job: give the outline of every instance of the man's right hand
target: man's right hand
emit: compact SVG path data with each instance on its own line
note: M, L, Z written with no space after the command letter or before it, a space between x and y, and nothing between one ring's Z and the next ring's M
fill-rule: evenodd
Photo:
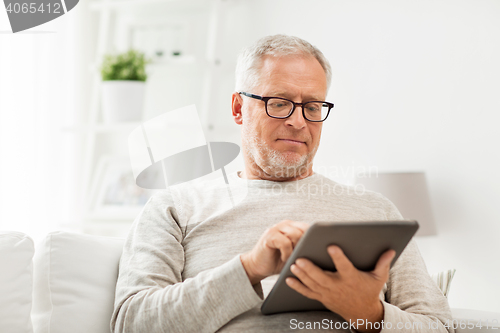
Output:
M268 229L263 234L253 249L249 252L241 255L240 259L252 285L271 275L279 273L292 252L297 243L309 226L307 223L288 220L284 220Z

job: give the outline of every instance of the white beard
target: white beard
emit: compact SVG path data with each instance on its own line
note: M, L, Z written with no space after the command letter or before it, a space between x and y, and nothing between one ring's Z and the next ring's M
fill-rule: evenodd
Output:
M286 156L295 153L283 152L271 148L262 140L253 133L247 130L253 128L252 123L248 118L244 120L248 123L242 129L242 139L243 147L247 155L250 159L252 163L254 163L267 174L277 178L294 178L302 174L307 171L317 150L317 147L309 153L296 158L296 157Z

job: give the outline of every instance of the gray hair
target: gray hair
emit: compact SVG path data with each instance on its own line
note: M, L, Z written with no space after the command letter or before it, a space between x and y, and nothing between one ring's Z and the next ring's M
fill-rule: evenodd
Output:
M260 78L260 70L263 56L270 55L277 57L279 56L296 55L310 55L316 58L325 72L327 84L327 91L331 85L332 72L330 63L319 49L308 42L298 37L280 34L278 35L268 36L260 39L254 44L248 47L241 52L238 58L235 74L236 80L235 89L237 92L249 90L257 86Z

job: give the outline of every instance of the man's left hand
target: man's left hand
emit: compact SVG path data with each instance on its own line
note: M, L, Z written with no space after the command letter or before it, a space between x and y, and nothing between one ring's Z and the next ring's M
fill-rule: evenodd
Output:
M354 266L339 247L333 245L328 247L328 251L337 270L336 272L324 271L305 258L298 259L291 267L291 271L299 280L295 278L287 278L286 282L292 289L309 298L320 301L330 310L340 315L346 320L354 321L361 319L374 323L383 319L384 311L379 295L389 276L390 265L395 255L395 250L388 250L381 255L374 270L370 272L360 271ZM365 329L357 328L361 331Z

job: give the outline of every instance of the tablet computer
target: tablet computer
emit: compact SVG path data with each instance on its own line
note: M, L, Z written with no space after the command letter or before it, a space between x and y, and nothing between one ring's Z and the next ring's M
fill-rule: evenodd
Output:
M320 222L312 224L298 242L291 255L285 264L275 285L261 306L261 312L266 315L285 312L320 310L328 310L318 301L310 299L300 294L288 286L284 280L288 277L296 277L290 270L290 266L299 258L307 258L324 270L337 271L327 250L328 245L338 245L357 269L365 271L373 271L379 258L386 251L393 248L396 252L391 268L418 229L418 222L407 221L343 222Z

